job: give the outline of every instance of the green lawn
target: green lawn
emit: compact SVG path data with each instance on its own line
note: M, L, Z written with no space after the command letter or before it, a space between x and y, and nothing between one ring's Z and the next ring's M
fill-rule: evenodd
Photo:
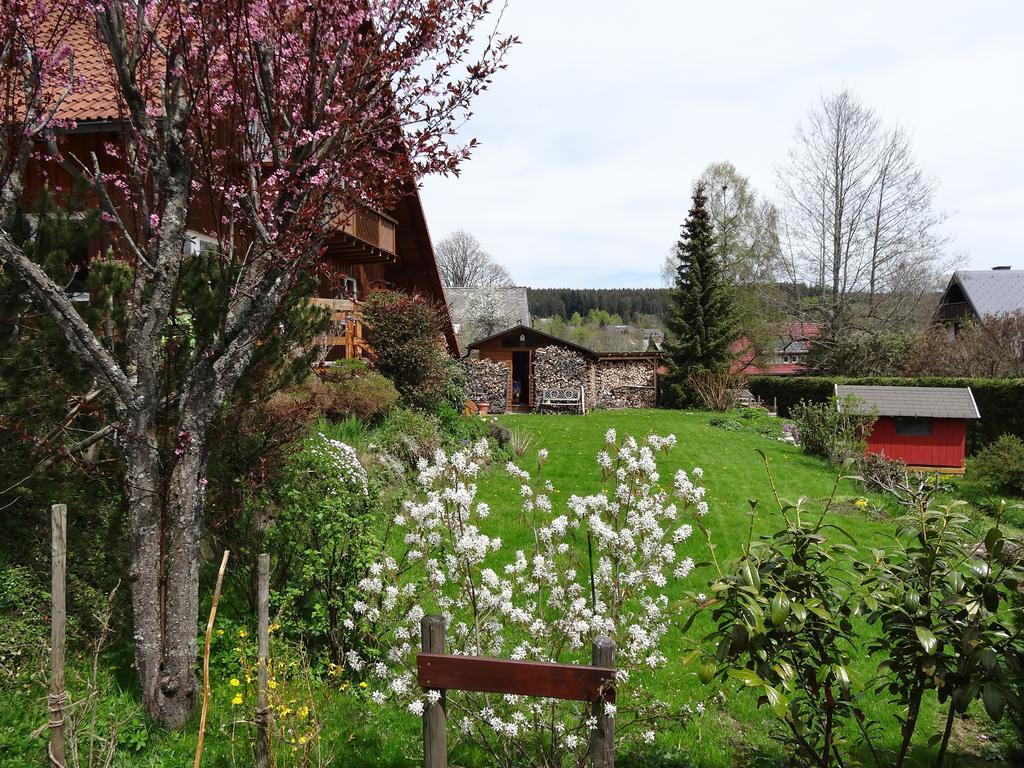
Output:
M663 480L669 483L677 468L703 467L710 509L707 520L721 562L737 557L747 534L751 498L759 500L754 535L777 530L780 522L764 463L757 450L766 452L781 498L794 501L801 496L817 507L831 495L836 479L836 469L788 444L750 431L728 431L708 424L711 414L658 410L624 410L576 416L509 415L500 419L508 428L530 431L535 441L519 462L524 469L536 470L536 449L548 448L551 455L543 473L561 494L594 492L602 485L595 457L609 428L641 438L650 433L677 435L678 444L658 461ZM716 689L700 685L694 670L680 663L659 671L650 686L659 696L681 704L707 701L708 713L683 732L661 734L658 745L668 751L687 751L697 765L712 768L745 764L754 753L781 754L780 748L768 737L771 715L757 708L754 695L728 690L724 706L714 696ZM850 480L839 482L833 516L864 547L890 545L892 528L887 498L867 492ZM500 534L509 553L528 544L528 532L519 524L517 483L496 471L481 479L479 496L492 505L493 533ZM899 738L896 713L884 697L869 697L864 707L869 717L879 720L882 746L897 746ZM670 597L680 602L681 623L693 608L687 594L703 590L712 574L708 569L693 572L685 583L671 588ZM700 639L710 628L709 616L700 618L689 631L690 638L672 635L670 658L680 658L689 640ZM876 662L864 658L852 671L861 684L876 674ZM707 558L707 547L694 536L685 552L699 561ZM923 752L930 734L932 711L922 721L917 739ZM852 502L863 496L869 501L866 511L859 510Z
M676 469L704 468L710 511L707 518L721 561L735 558L746 535L750 499L759 499L755 533L775 531L778 521L765 468L757 450L766 452L782 498L807 497L812 505L830 496L835 480L834 469L788 445L750 430L729 431L709 425L710 414L672 411L633 411L595 412L584 416L500 416L503 425L532 434L535 442L519 461L524 470L536 471L536 449L547 448L551 454L542 476L554 482L556 510L569 495L595 492L600 486L600 471L594 459L608 428L641 438L650 433L675 434L679 444L658 459L663 480L669 484ZM677 704L705 702L708 711L684 729L660 733L656 746L660 752L687 756L656 765L709 768L755 765L781 765L786 751L769 737L771 716L758 708L752 695L727 689L723 704L714 687L704 687L680 660L688 640L699 639L710 628L706 617L695 623L686 639L677 630L669 638L671 663L651 680L651 688L660 696ZM383 711L368 701L367 693L353 686L342 692L332 687L316 685L324 727L322 764L355 768L404 768L421 764L418 749L419 720L403 711ZM40 675L33 682L4 691L0 701L0 767L42 763L43 739L28 734L46 720L44 678ZM518 484L497 467L480 476L478 497L492 506L485 532L503 537L503 556L511 558L516 548L528 546L532 538L520 519ZM884 497L865 493L851 481L842 481L834 517L864 547L889 544L892 528ZM230 742L232 723L241 713L228 702L233 692L222 683L214 689L204 767L224 768L247 765L248 748ZM116 766L191 765L196 727L182 733L160 733L151 728L135 751L119 756ZM954 745L963 766L1001 765L1005 762L986 763L972 754L991 742L987 719L978 716L960 733ZM869 716L879 721L883 748L897 744L897 713L883 697L872 697L864 705ZM679 608L680 626L694 606L686 594L704 590L711 575L707 569L695 571L683 584L673 586L669 594ZM934 702L919 727L919 758L924 756L934 717ZM865 658L851 670L861 685L875 674L875 663ZM700 562L708 552L696 536L684 546L685 553ZM116 659L122 681L132 680L125 657ZM453 765L476 766L465 754L453 754ZM648 760L632 761L620 754L620 765L651 766ZM868 512L853 507L852 500L867 496ZM130 691L110 705L123 707L135 697Z

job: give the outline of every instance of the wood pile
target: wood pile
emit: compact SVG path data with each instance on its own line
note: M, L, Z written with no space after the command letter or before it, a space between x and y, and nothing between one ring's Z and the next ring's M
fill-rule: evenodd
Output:
M484 359L463 361L466 373L466 395L468 399L478 403L487 402L491 413L501 413L506 412L509 381L509 366L499 362Z
M652 408L656 406L656 387L654 365L648 360L599 360L595 372L595 408Z
M547 388L573 388L586 387L588 378L587 361L581 354L561 346L550 345L536 349L534 356L533 379L536 397L540 398Z

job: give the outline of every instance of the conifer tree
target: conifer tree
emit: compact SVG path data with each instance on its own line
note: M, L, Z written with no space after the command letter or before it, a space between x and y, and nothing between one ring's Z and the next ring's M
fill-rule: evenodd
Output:
M686 384L689 374L695 370L726 371L731 358L730 345L736 337L734 301L732 291L716 252L714 236L703 185L699 185L694 190L693 201L676 248L678 263L667 322L670 338L667 345L669 373L666 379L666 394L670 402L679 405L689 402Z

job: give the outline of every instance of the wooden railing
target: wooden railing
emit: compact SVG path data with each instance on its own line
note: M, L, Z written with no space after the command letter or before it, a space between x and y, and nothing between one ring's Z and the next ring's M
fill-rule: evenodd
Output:
M958 320L971 315L970 305L966 302L953 302L939 306L937 313L937 319L941 321L951 321Z
M362 308L358 301L348 299L316 298L311 302L315 305L327 308L331 311L330 325L325 334L316 341L324 350L324 360L329 357L360 358L369 356L371 349L363 337L364 325Z
M397 224L394 219L367 208L360 208L353 212L343 212L338 217L341 231L348 235L385 253L394 256L397 252L397 244L396 240Z

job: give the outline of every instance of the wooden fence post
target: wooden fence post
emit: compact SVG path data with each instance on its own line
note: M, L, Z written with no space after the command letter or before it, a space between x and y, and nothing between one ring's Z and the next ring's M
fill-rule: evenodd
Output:
M258 697L255 718L257 726L257 735L255 759L256 768L269 768L270 758L269 728L272 722L273 715L268 703L269 623L269 586L270 558L269 554L260 554L258 558L258 666L257 671Z
M592 712L597 721L597 725L591 739L591 754L593 768L614 768L614 719L605 714L604 702L609 698L603 695L592 703ZM592 640L592 664L596 667L615 668L615 642L607 636L599 635Z
M67 507L63 504L54 504L51 508L51 672L48 701L50 737L48 754L51 768L66 768L65 746L65 726L64 707L67 699L65 685L66 569L66 533Z
M447 768L446 698L446 692L442 690L440 700L433 704L425 704L423 716L424 768ZM444 617L436 615L426 615L421 620L421 646L423 653L444 654L446 632Z

